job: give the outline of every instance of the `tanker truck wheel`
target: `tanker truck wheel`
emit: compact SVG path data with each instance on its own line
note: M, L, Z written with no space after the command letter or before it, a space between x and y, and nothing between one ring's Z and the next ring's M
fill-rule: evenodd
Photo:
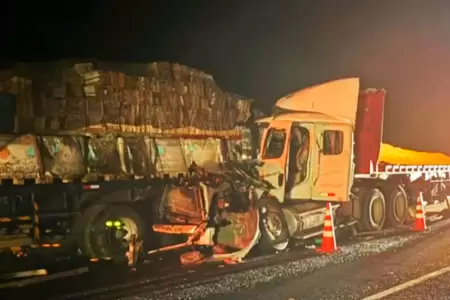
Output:
M271 253L285 250L289 243L289 233L287 223L284 217L284 214L279 203L275 199L269 198L265 198L258 202L259 223L261 235L257 248L264 253Z
M75 226L75 236L82 252L85 256L106 259L111 259L117 263L126 263L126 258L125 253L127 252L129 243L134 233L138 241L144 239L145 235L145 224L138 214L129 205L94 204L83 211Z
M396 185L396 187L388 189L385 194L387 198L386 201L386 205L387 209L386 214L386 224L393 227L398 226L404 224L407 218L408 214L408 199L406 193L402 187Z
M361 217L359 221L358 226L361 231L376 231L381 230L384 225L386 218L386 203L385 198L383 194L380 190L376 188L372 188L365 191L362 199L361 208Z

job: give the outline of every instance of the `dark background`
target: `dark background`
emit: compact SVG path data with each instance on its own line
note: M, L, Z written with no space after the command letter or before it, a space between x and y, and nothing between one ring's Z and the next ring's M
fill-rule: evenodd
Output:
M224 90L256 98L263 109L269 111L277 98L308 85L347 76L361 76L363 87L384 87L388 92L384 132L385 140L399 146L421 150L450 152L450 121L447 117L450 105L450 1L424 0L306 0L224 0L104 1L86 1L13 1L2 3L0 21L1 25L0 60L2 68L14 61L47 60L63 58L94 58L107 60L140 61L170 60L201 69L212 74Z

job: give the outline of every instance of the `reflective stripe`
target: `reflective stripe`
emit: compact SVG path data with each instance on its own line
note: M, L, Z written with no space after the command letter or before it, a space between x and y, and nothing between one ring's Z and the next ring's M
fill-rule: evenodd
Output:
M324 225L325 226L330 226L331 228L332 224L331 220L325 220Z
M328 238L333 237L333 232L329 231L324 231L323 236L323 237L327 237Z
M423 218L423 214L421 213L416 213L416 218Z

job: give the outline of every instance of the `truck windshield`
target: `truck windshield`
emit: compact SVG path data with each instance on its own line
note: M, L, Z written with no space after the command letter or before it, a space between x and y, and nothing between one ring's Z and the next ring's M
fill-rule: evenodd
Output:
M272 159L279 158L283 154L285 142L286 140L286 132L287 131L278 129L270 128L267 133L266 139L264 144L263 159Z

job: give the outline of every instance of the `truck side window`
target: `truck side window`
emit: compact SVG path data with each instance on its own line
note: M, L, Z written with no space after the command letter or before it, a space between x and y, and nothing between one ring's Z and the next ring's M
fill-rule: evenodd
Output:
M271 127L268 131L264 145L264 148L263 159L272 159L279 158L283 154L286 138L286 131L284 130L280 130L272 128Z
M342 153L343 149L343 133L342 131L332 130L325 130L323 136L323 147L322 147L324 156L325 155L338 155Z

